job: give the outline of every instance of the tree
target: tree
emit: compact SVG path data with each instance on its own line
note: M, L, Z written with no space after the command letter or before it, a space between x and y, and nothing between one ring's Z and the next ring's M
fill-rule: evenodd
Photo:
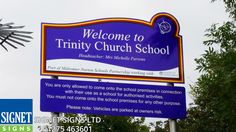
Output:
M102 120L102 122L98 124L94 124L93 126L95 130L95 131L100 132L148 132L149 130L149 128L143 124L145 120L145 118L137 118L131 117L125 116L127 117L117 116L100 116Z
M236 19L236 4L235 0L223 0L224 4L225 2L226 8L226 12L229 12L231 18L232 17L235 21ZM218 1L216 0L212 0L212 2Z
M199 58L195 60L197 64L197 69L201 74L197 81L195 85L191 86L192 92L194 99L194 105L188 110L188 114L186 119L178 122L178 130L185 132L189 131L196 132L200 131L205 132L232 132L236 131L236 86L236 28L235 24L236 16L236 2L233 0L224 0L226 7L226 11L230 13L231 21L226 22L222 25L213 24L207 31L206 35L207 39L203 44L207 46L208 48L203 55Z
M17 49L17 45L16 47L15 44L22 46L26 46L21 42L31 42L28 40L33 38L27 34L31 34L32 32L23 31L17 30L15 29L20 29L24 27L25 26L12 26L15 24L11 22L12 23L8 23L2 24L0 23L0 45L7 51L8 51L7 47L4 45L6 44L15 49ZM0 22L1 22L2 19L0 19Z
M169 130L169 124L168 120L164 120L166 121L157 121L154 123L150 123L150 124L154 129L155 130L151 132L168 132Z

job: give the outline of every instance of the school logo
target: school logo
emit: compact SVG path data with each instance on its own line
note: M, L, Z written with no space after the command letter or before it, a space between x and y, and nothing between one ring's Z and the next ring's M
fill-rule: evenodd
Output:
M170 32L171 30L171 25L167 22L163 20L159 25L158 23L160 30L161 34L165 34Z
M0 132L32 132L33 130L33 124L32 126L33 120L32 101L32 99L0 99Z

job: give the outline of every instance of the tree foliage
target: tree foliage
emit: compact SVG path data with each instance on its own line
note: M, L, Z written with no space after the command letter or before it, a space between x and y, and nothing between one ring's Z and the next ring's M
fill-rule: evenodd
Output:
M226 10L230 13L231 21L226 22L220 26L216 24L212 25L207 31L206 35L207 39L204 43L208 48L205 52L201 57L195 60L197 64L197 69L201 74L197 81L195 85L191 86L192 92L194 99L195 104L188 110L188 114L186 119L178 122L178 127L179 131L187 132L188 131L199 132L197 131L208 132L232 132L236 131L236 78L236 28L235 24L236 16L236 2L233 0L224 0L226 6Z
M231 17L235 19L236 19L236 1L234 0L223 0L224 4L225 2L226 12L229 12L230 13L230 17ZM216 0L212 0L212 2L218 1Z
M151 132L168 132L169 130L169 125L168 120L164 121L157 121L154 123L150 123L151 127L155 128L153 129L155 130Z

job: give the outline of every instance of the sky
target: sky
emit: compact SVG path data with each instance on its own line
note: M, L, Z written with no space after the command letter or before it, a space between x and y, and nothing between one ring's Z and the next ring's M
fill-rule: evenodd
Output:
M42 22L55 23L72 23L85 21L104 18L117 17L133 18L148 21L157 13L162 12L166 12L172 14L179 21L180 27L180 33L183 37L184 67L185 84L176 84L179 86L184 86L186 90L187 105L192 102L189 86L195 83L200 74L195 70L196 66L194 59L199 58L206 48L202 43L204 39L205 30L210 27L214 23L221 23L228 19L223 3L219 2L211 3L210 0L177 0L173 1L165 0L154 0L150 1L144 0L68 0L23 0L19 1L13 0L1 0L0 17L3 19L1 23L13 22L17 25L25 25L24 30L33 32L32 36L33 40L25 45L27 47L20 47L16 50L9 47L9 52L7 52L2 48L0 48L0 61L1 66L0 71L0 98L32 98L34 102L34 115L42 115L47 113L40 112L39 106L40 84L40 79L49 77L40 76L40 44L41 24ZM116 82L150 84L156 85L152 82L135 82L111 80L106 80L104 81ZM146 118L150 121L157 120L154 118ZM82 79L85 80L90 80L94 81L96 79Z

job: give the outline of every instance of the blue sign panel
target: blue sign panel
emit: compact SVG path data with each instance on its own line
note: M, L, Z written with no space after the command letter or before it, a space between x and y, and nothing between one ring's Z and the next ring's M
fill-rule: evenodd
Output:
M97 82L75 81L67 80L45 79L41 79L41 92L40 105L41 111L54 112L76 113L97 114L107 115L124 116L133 116L150 117L171 118L175 119L179 118L183 118L186 116L185 89L182 87L160 86L150 85L124 84Z
M32 124L33 122L33 108L32 99L0 99L0 124Z
M165 13L160 13L152 17L150 22L135 19L119 18L114 18L102 19L84 22L69 24L58 24L42 23L42 39L41 68L41 73L44 75L71 76L85 77L118 79L141 80L167 82L177 82L182 83L184 82L183 71L183 65L182 38L179 34L179 25L177 20L172 15Z

